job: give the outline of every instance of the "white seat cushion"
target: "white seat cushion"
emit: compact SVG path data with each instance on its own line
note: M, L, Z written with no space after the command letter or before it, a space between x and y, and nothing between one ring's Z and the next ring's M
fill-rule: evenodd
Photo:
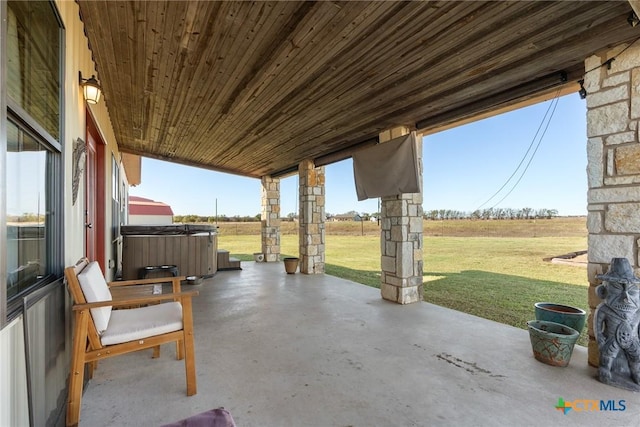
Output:
M112 295L101 271L99 264L94 261L87 265L78 276L79 282L85 298L88 303L107 301L112 301ZM109 323L112 310L111 306L106 307L92 308L90 311L94 321L98 333L101 334L106 330Z
M138 308L114 310L113 309L107 330L101 335L101 342L104 346L142 339L161 334L180 330L183 328L182 317L182 308L180 302L171 302Z

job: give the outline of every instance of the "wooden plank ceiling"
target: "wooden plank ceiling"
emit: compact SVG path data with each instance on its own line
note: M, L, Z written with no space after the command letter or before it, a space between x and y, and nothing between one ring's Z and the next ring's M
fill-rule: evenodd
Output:
M517 103L583 78L585 58L593 53L640 37L640 27L633 28L626 22L632 7L627 2L523 1L442 1L400 2L329 1L315 2L107 1L77 0L120 149L124 152L253 177L284 174L295 169L301 160L311 158L322 164L348 157L352 151L377 142L379 131L401 124L423 132Z

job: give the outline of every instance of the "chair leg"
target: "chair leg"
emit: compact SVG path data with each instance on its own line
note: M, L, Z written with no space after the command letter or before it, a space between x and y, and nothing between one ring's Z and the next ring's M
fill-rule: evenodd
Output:
M67 407L66 426L77 426L79 422L84 375L85 355L85 351L87 340L87 333L89 317L89 310L80 310L75 312L75 328L72 351L72 361L69 382L69 393Z
M176 359L178 360L182 360L184 357L184 342L183 340L180 340L176 341Z
M88 371L87 373L88 379L92 379L94 374L94 371L98 369L97 368L98 362L96 361L91 361L93 362L88 362ZM90 343L87 343L86 349L86 353L92 349Z
M160 345L156 345L158 346L153 347L153 353L152 358L159 358L160 356Z
M94 372L97 368L97 361L93 361L88 363L88 379L92 379L94 374Z
M185 356L185 368L186 372L187 394L189 396L195 395L197 392L195 360L194 345L194 337L192 313L192 304L190 298L185 298L182 300L183 308L183 313L188 313L183 318L184 338L183 345Z

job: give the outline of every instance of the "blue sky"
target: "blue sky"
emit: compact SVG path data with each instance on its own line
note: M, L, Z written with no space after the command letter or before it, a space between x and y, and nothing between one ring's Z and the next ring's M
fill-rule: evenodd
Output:
M586 175L586 106L576 93L559 99L555 111L544 136L540 141L543 128L533 140L550 106L550 101L424 137L423 141L424 195L424 210L451 209L465 211L492 207L511 190L511 193L496 207L511 208L557 209L560 215L586 215L587 180ZM260 211L260 180L221 173L150 159L142 158L142 184L130 189L130 194L164 202L171 205L176 215L192 214L210 216L217 214L229 216L257 215ZM350 159L326 167L326 213L337 214L353 211L372 213L378 211L378 200L357 201L353 176L352 163ZM297 175L281 180L281 209L283 216L297 211ZM532 150L525 156L532 141L540 147L531 159ZM524 166L530 161L528 169L520 179ZM505 183L507 184L499 194L489 200Z

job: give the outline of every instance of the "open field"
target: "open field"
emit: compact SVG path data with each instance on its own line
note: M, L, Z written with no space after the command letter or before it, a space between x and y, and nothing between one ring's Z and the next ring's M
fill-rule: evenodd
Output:
M552 219L524 220L477 220L423 221L424 236L465 237L547 237L575 237L586 236L586 217L561 217ZM345 222L326 222L325 227L327 235L360 235L379 236L379 227L377 222L366 221L362 222L349 221ZM222 222L218 224L221 235L260 235L260 222L254 222L228 223ZM282 221L281 230L281 235L297 234L297 222L289 221Z
M534 318L533 304L538 301L552 301L587 309L587 269L574 266L552 264L542 259L588 248L584 218L559 218L550 220L538 220L536 224L517 221L444 221L440 230L450 234L459 233L461 237L441 237L432 227L434 221L425 221L424 254L424 277L426 301L526 329L526 321ZM326 272L337 276L379 288L380 272L379 240L377 225L373 223L327 223L326 244ZM252 260L252 253L260 251L259 225L241 222L236 230L231 223L220 227L219 245L244 260ZM298 252L297 234L283 232L281 239L281 251L283 256L289 255L296 256ZM586 345L586 327L579 342ZM249 233L247 225L257 226L255 232ZM362 234L362 225L368 226ZM497 234L508 237L493 237Z

